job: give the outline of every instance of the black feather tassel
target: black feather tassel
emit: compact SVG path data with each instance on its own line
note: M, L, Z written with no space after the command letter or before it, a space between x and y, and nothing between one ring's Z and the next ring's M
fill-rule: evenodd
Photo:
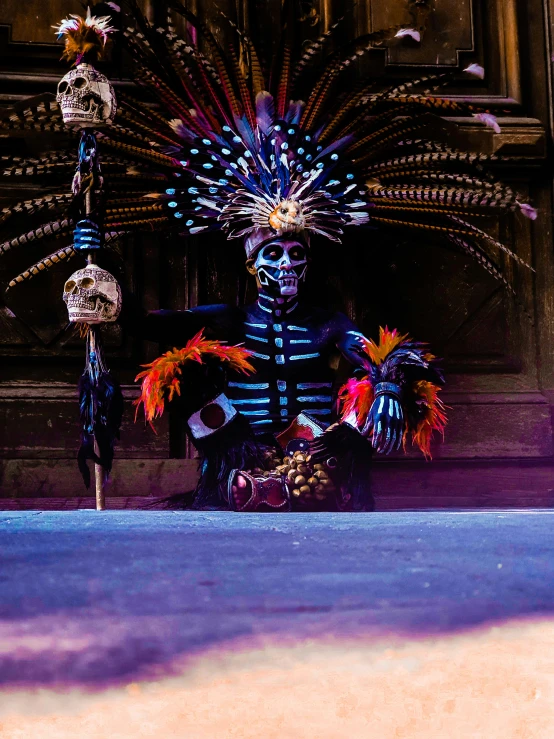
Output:
M90 485L91 476L87 461L91 460L100 465L109 474L113 464L115 440L120 438L120 429L123 412L123 396L119 384L111 374L105 364L101 344L95 328L91 326L87 339L87 360L85 369L79 381L79 403L82 428L81 433L81 445L77 457L79 469L87 489Z

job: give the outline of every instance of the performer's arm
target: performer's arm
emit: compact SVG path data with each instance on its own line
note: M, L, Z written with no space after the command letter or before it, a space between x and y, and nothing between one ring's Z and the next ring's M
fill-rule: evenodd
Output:
M399 449L402 442L404 423L404 414L401 401L402 391L398 384L391 382L383 382L375 385L375 397L368 415L363 424L354 412L343 416L340 422L348 424L365 436L372 435L372 446L377 452L386 454ZM368 340L344 314L338 314L335 319L335 327L337 348L352 366L367 373L371 370L371 364L365 348Z
M123 293L122 308L119 320L124 329L134 336L164 344L181 347L202 329L205 336L222 340L230 340L227 314L230 309L225 305L215 305L198 307L188 310L165 310L145 311L140 304L136 296L130 293Z
M380 329L378 342L368 341L345 316L339 316L337 323L337 345L344 355L358 370L357 377L351 379L341 390L342 416L341 423L350 425L364 435L371 435L373 447L378 451L387 453L399 448L403 440L410 434L413 442L426 456L430 457L430 442L434 431L443 432L447 421L444 406L438 395L444 383L444 377L436 359L426 345L413 340L406 335L400 335L396 330Z
M224 305L203 306L187 310L167 310L145 311L136 296L128 291L122 290L122 306L118 321L131 335L163 344L180 347L202 330L205 336L222 340L232 340L230 333L232 322L230 314L234 309ZM98 225L89 217L77 223L74 232L74 248L83 251L100 248L103 242L103 234Z

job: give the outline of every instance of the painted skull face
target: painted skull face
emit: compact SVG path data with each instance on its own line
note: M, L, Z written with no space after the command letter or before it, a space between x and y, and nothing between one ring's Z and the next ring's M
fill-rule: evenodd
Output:
M270 242L260 249L255 260L254 266L259 283L268 293L274 296L294 296L298 293L299 283L305 279L307 268L307 251L305 245L293 240Z
M58 85L56 98L61 110L64 123L69 126L82 128L89 127L98 127L112 123L115 116L117 104L113 88L108 79L89 64L81 63L64 76Z
M121 290L113 275L93 263L71 275L64 286L63 298L68 310L70 322L95 324L105 322L111 322L116 320L121 310Z

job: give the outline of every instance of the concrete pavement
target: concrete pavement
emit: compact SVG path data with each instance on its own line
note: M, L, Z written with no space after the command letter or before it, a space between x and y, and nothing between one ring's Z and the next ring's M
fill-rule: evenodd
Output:
M236 514L216 512L78 511L70 512L0 512L0 682L5 689L42 686L79 686L96 688L171 675L176 659L180 664L207 649L232 644L285 644L307 639L334 638L441 635L503 620L552 616L554 612L554 511L431 512L352 514Z

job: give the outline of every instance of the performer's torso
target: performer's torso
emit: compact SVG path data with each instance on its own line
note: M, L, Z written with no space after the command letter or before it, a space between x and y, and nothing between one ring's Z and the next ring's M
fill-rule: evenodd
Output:
M292 299L285 301L260 296L258 301L244 308L224 304L199 306L185 311L155 311L148 314L141 326L142 336L169 346L183 346L198 331L204 331L207 337L224 341L232 345L241 344L252 352L250 360L256 371L253 375L228 374L224 391L233 404L250 422L257 433L274 433L283 430L302 410L325 424L334 421L336 386L336 369L340 353L352 364L357 365L356 343L361 337L355 326L345 315L307 306Z
M274 433L284 429L303 410L322 422L331 423L334 415L334 396L333 389L335 374L332 364L336 363L338 354L337 343L340 321L337 314L319 309L310 308L296 302L282 303L262 297L255 303L240 309L223 306L212 306L193 310L209 317L215 337L242 344L252 352L251 361L256 370L255 376L229 376L225 392L236 408L247 417L255 431Z

